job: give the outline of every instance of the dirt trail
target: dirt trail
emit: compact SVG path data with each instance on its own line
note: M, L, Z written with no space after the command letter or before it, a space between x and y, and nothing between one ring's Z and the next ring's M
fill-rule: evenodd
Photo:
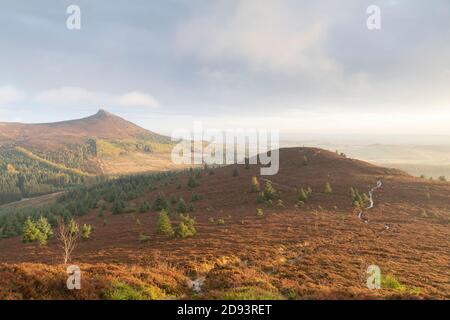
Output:
M373 192L382 187L382 182L380 179L375 186L369 191L369 206L365 208L366 210L371 209L374 207L373 194ZM369 221L369 219L364 218L363 215L363 209L359 209L358 218L366 223L370 222Z

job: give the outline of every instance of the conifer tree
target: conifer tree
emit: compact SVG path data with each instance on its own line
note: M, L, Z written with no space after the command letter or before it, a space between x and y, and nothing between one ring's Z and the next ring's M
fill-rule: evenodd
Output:
M174 232L170 219L166 210L162 210L159 215L158 217L157 226L157 233L170 236L174 235Z

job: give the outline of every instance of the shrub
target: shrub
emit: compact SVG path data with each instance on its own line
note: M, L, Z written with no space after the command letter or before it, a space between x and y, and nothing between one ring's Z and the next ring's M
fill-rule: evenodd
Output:
M159 213L157 224L157 233L164 235L171 236L174 234L174 231L169 217L167 211L163 210Z
M391 289L403 291L407 288L399 282L393 275L389 275L389 274L385 276L382 276L381 281L381 287L385 289Z
M284 206L283 202L280 198L279 200L278 198L276 206L280 208L283 208Z
M447 180L445 176L441 176L437 179L439 179L439 181L443 181L443 182L447 181Z
M113 300L154 300L162 298L164 295L159 288L152 286L148 286L140 288L136 288L129 285L124 282L114 281L111 286L109 290L105 292L106 299Z
M307 201L309 194L309 192L303 188L302 188L299 190L298 201L301 202L305 203Z
M424 209L422 209L419 215L421 218L428 218L429 216L426 210Z
M241 287L230 289L223 294L220 298L224 300L280 300L284 299L282 295L277 292L264 289L257 287L247 286L245 287Z
M140 205L139 210L140 213L144 213L149 211L150 210L150 206L148 202L147 201L143 201Z
M279 195L277 191L273 187L271 182L269 181L268 180L265 184L265 187L263 191L263 196L266 201L278 199L279 197Z
M326 182L324 192L327 193L332 193L332 189L330 183L328 182Z
M278 193L272 185L271 181L267 181L262 192L258 193L256 197L256 202L260 203L264 203L268 206L272 206L273 205L272 200L275 200L279 198L279 194Z
M139 237L139 241L142 242L146 242L150 241L151 238L149 238L151 237L143 234L142 233Z
M234 168L233 173L233 177L235 177L239 176L239 172L237 168Z
M259 208L256 209L256 215L259 217L265 216L264 215L263 209Z
M225 224L225 220L221 218L220 218L216 220L216 224L219 225L224 225Z
M93 226L84 224L81 231L81 238L85 240L89 239L92 231L92 227Z
M300 208L304 207L304 204L306 204L302 201L298 201L296 205L295 206L297 209Z
M252 177L251 186L251 192L254 193L259 192L260 190L260 185L258 180L256 176L254 176Z
M196 235L195 223L196 223L194 219L189 217L189 216L190 215L186 216L181 215L181 220L182 220L177 227L175 231L175 236L177 237L184 238Z
M353 206L360 208L364 207L364 206L369 199L367 195L364 193L362 196L357 189L351 188L350 190L352 201Z

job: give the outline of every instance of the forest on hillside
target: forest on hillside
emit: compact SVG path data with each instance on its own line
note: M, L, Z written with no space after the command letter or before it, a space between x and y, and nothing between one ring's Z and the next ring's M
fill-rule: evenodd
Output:
M69 191L59 198L56 202L37 208L32 208L12 209L8 208L0 209L0 238L6 238L22 234L22 230L24 223L29 216L35 222L41 217L46 218L51 225L55 226L60 218L68 221L72 218L78 217L88 213L90 209L100 208L100 215L106 214L106 210L113 212L111 214L119 214L125 212L138 210L138 208L131 208L127 207L127 202L140 197L147 192L156 191L156 183L165 183L176 180L184 171L168 171L168 172L143 175L129 176L113 179L103 178L97 178L98 183L87 186L82 186ZM158 209L168 208L168 200L162 194L154 205Z
M58 166L35 159L24 154L23 151L12 148L0 148L0 205L3 204L20 200L24 198L34 197L55 192L85 183L88 177L75 171L68 170L63 167L59 168Z

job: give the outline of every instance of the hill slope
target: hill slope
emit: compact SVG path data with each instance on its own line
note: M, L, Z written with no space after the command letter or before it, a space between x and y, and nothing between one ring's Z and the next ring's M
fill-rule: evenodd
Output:
M60 122L39 124L5 123L0 123L0 148L9 149L19 147L36 156L66 167L78 169L91 173L102 174L118 174L152 170L151 161L154 155L157 163L161 157L161 153L166 161L166 167L157 164L157 170L171 168L167 155L173 146L170 138L144 129L130 122L104 110L100 110L94 115L80 119ZM119 167L122 161L126 162L127 168Z
M184 281L177 283L168 278L159 280L160 288L170 288L179 297L198 297L188 285L188 278L201 282L200 298L264 297L269 298L378 298L383 297L450 298L449 278L450 220L449 206L450 184L445 182L434 182L409 176L401 171L379 167L314 148L280 149L280 172L274 176L259 176L259 166L234 165L216 169L206 169L149 176L137 176L109 183L83 194L70 195L58 205L77 200L87 204L93 199L100 201L80 218L80 222L90 224L95 228L90 240L81 242L75 253L74 262L82 265L89 279L103 279L101 287L106 289L113 281L124 281L136 288L146 286L137 279L145 273L145 268L155 263L172 266L171 273ZM48 247L39 247L35 244L23 244L18 236L0 241L0 260L10 263L47 263L56 267L29 266L58 274L61 253L56 240L50 240ZM194 208L189 214L196 219L197 235L187 238L170 238L156 233L157 211L151 209L138 213L143 202L147 201L150 205L161 203L161 197L166 198L174 228L180 221L180 197ZM380 266L384 281L382 290L367 290L366 285L366 268L373 264ZM363 216L352 203L351 188L367 195L379 180L383 184L372 193L373 208L369 209L369 198L363 204ZM251 191L252 177L257 177L261 193L269 182L278 194L270 203ZM112 214L114 203L120 197L126 206L122 213ZM299 195L301 188L313 190L300 204ZM89 292L89 297L102 298L105 289ZM2 272L13 278L11 267L3 266ZM109 279L96 265L109 270ZM47 288L44 279L38 279L41 288ZM127 278L122 275L123 268L130 270ZM324 191L327 181L332 189ZM52 292L47 290L48 295L62 294ZM262 214L256 215L257 209L262 209Z
M144 129L126 120L104 110L100 110L94 115L80 119L52 123L34 124L10 123L0 123L0 144L13 143L24 146L40 147L45 149L49 149L62 146L68 143L83 143L85 139L114 139L118 140L131 139L145 139L151 141L169 143L171 138L160 135Z
M0 204L62 190L67 186L84 183L87 177L99 175L119 175L129 173L160 171L176 168L172 163L170 157L170 152L173 146L170 138L144 129L104 110L100 110L97 114L81 119L53 123L35 124L9 123L0 123Z

